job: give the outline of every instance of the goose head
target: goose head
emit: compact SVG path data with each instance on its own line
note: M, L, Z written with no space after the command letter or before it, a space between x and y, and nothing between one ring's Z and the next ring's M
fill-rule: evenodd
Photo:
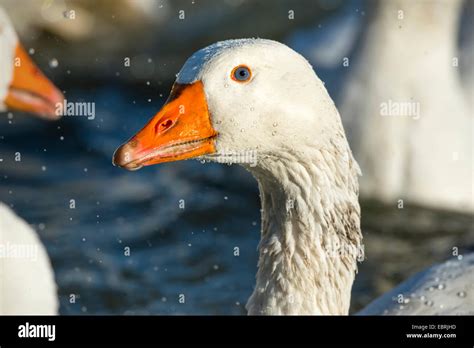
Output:
M274 41L261 39L242 39L220 42L199 50L187 60L178 75L168 100L158 113L150 120L146 126L115 152L113 163L124 168L131 170L158 163L201 157L220 162L238 162L251 168L289 151L304 155L306 151L328 141L334 130L341 130L340 120L331 98L308 62L300 55L283 44Z
M12 110L16 110L33 113L41 117L48 119L56 119L61 116L56 113L56 103L63 103L63 95L44 75L38 68L20 43L12 25L5 12L0 7L0 111Z
M130 170L153 164L199 157L220 162L240 163L257 178L262 204L262 227L255 289L246 306L249 314L344 314L348 312L351 288L362 238L360 231L360 211L357 194L357 176L359 172L346 140L339 115L323 84L304 58L283 44L263 39L245 39L220 42L200 50L187 60L177 77L169 98L160 111L131 139L116 150L113 159L114 164ZM341 254L338 249L355 251Z

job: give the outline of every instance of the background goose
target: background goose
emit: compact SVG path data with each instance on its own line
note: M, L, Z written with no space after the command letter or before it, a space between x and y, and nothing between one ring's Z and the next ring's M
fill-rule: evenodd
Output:
M357 314L364 315L452 315L474 315L474 253L465 256L461 255L441 264L435 265L413 276L382 296L375 300Z
M469 111L468 99L472 100L472 94L466 98L460 79L460 66L471 65L462 61L457 46L457 40L462 4L462 0L419 1L396 0L378 2L360 49L355 68L346 85L340 109L349 132L350 142L364 174L361 178L361 195L379 199L391 204L400 199L431 207L472 212L474 208L472 167L473 155L473 115ZM473 47L464 43L465 47Z
M358 176L360 172L348 145L337 109L322 83L304 58L284 45L274 41L258 39L244 39L220 42L200 50L189 58L179 73L167 102L145 127L114 153L114 164L133 171L147 165L198 157L222 163L239 163L251 172L258 182L262 207L262 222L258 269L254 291L246 306L249 314L348 314L351 289L358 263L363 254L358 197ZM472 270L464 280L456 284L462 292L472 280ZM466 308L474 309L474 301L470 296L465 302Z
M57 314L58 304L53 272L46 250L34 230L23 220L4 204L0 203L0 314ZM14 109L33 113L48 119L55 119L59 117L55 111L55 105L63 100L62 94L56 88L38 69L20 44L13 28L5 12L0 7L0 111Z

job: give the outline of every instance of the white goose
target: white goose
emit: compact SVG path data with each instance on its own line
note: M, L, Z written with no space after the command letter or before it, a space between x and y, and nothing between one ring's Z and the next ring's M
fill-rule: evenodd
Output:
M359 168L348 145L337 109L322 83L304 58L283 44L263 39L243 39L220 42L200 50L189 58L179 73L167 102L145 127L114 153L114 163L131 171L153 164L199 157L215 161L240 163L252 173L258 181L262 205L262 224L256 287L246 306L249 314L348 314L351 290L357 267L357 260L362 258L362 239L358 198L358 181ZM474 291L468 291L474 277L474 267L471 263L464 271L467 279L457 287L468 294L462 301L470 311L474 311ZM465 257L464 262L458 262L452 267L457 268L471 258Z
M473 114L469 110L469 103L463 91L460 75L461 66L473 64L462 62L457 47L457 36L462 5L462 0L417 1L405 0L379 1L368 28L353 70L345 89L340 108L349 136L351 145L364 174L361 179L361 195L376 198L393 205L400 199L431 207L469 212L474 212L474 205L472 165L474 160L473 151Z
M46 250L34 230L23 220L15 215L13 211L4 204L0 203L0 314L56 314L58 310L58 303L56 287L54 276ZM0 7L0 111L12 109L31 112L48 119L55 119L59 117L55 112L55 105L63 100L62 94L55 87L37 68L19 42L15 32L5 12Z

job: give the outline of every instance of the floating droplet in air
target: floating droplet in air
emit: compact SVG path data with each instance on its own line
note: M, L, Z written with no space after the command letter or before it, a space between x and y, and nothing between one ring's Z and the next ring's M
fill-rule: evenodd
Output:
M50 60L49 63L50 68L57 68L59 64L58 60L55 58L54 58Z

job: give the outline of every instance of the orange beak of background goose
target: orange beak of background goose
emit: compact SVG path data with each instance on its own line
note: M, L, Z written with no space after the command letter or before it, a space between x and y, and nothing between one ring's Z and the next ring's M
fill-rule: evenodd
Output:
M5 101L5 105L10 109L34 113L48 119L58 119L61 115L56 113L56 107L58 103L62 104L64 99L62 93L55 87L53 83L46 78L31 59L28 54L19 43L16 48L14 61L13 78L8 90Z
M113 159L113 164L129 170L135 170L145 166L161 163L188 159L216 152L214 141L217 133L212 126L202 82L198 81L191 84L175 84L167 101L159 112L149 121L147 125L128 141L116 150Z

